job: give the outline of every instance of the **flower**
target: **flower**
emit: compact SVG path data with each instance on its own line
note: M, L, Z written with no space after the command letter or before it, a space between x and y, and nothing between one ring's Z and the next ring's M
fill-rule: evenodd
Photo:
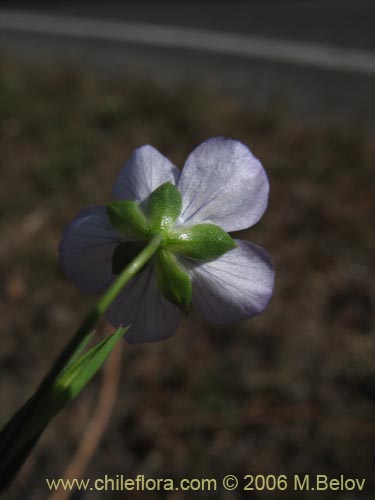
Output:
M135 150L119 174L113 186L113 196L118 200L107 206L94 206L80 212L65 230L59 247L60 261L65 274L84 292L104 292L135 251L140 249L156 231L163 235L163 244L155 256L124 288L108 309L106 315L112 326L131 325L124 338L131 343L149 342L166 338L174 334L178 326L181 308L186 310L191 302L209 322L221 324L249 318L263 311L267 306L273 291L274 271L270 257L262 248L247 241L232 240L226 232L249 228L261 218L267 206L269 189L268 179L261 164L244 144L231 139L219 137L209 139L197 147L188 157L181 173L171 162L150 145L145 145Z

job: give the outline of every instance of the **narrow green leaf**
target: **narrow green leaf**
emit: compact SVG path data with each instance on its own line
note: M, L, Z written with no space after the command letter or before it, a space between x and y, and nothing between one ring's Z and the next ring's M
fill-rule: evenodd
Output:
M174 304L182 308L186 312L191 302L192 288L190 276L180 267L175 256L166 250L159 250L155 257L155 273L158 284L165 298Z
M198 260L205 260L214 259L222 255L237 246L234 241L222 228L216 225L207 223L208 224L198 224L182 230L178 232L169 233L167 243L168 250Z
M155 190L150 196L148 207L151 229L155 230L168 228L167 227L177 219L181 212L182 204L182 198L180 193L175 186L168 182L167 182Z
M28 419L32 416L35 409L39 407L40 400L44 397L47 392L46 388L40 388L13 416L1 430L0 435L0 455L1 457L10 446L10 443L20 435L20 429L24 430L26 427ZM74 362L80 355L92 339L96 331L93 331L86 334L72 353L68 361L62 369L59 374L63 374Z
M49 397L50 399L50 410L54 415L58 412L71 400L79 393L96 373L105 361L115 346L118 341L128 328L119 328L115 333L98 343L87 352L71 364L67 368L56 380L51 389Z
M121 200L107 204L107 210L112 226L129 237L134 237L138 239L144 239L148 237L150 229L149 224L145 215L137 203L129 200Z
M76 349L65 367L62 372L63 373L79 358L80 354L84 351L85 347L89 344L95 334L95 330L86 335Z
M9 444L2 454L0 462L0 490L5 489L8 483L21 467L43 431L52 419L82 390L103 364L127 328L119 328L115 333L98 343L87 352L77 359L78 351L82 351L86 342L86 346L89 339L84 339L74 353L75 361L70 360L65 368L50 386L45 388L42 395L37 400L33 406L34 397L30 399L5 427L1 435L5 433L3 441ZM27 418L20 427L19 422L26 413ZM14 435L14 427L18 427L18 434ZM9 435L12 439L11 444L8 439Z

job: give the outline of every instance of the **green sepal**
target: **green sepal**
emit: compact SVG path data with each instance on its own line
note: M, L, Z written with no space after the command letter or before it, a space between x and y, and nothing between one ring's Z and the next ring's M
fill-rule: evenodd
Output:
M148 209L151 228L153 230L164 229L171 225L177 219L181 212L182 204L182 198L180 193L175 186L168 182L166 182L155 190L150 196L148 205Z
M119 275L125 267L133 261L136 257L145 247L146 243L133 241L131 242L126 241L118 244L115 249L112 256L112 273L115 275Z
M235 242L222 228L213 224L205 223L195 225L177 232L169 233L168 237L167 246L168 250L172 251L191 258L199 260L205 260L214 259L222 255L237 246Z
M144 239L148 237L150 232L150 229L148 221L144 213L136 202L128 200L119 200L106 205L108 215L111 223L114 228L128 236L137 238L138 239Z
M191 302L192 292L192 288L190 276L180 267L175 256L169 251L161 249L157 253L155 257L155 272L158 285L162 292L165 298L174 304L182 308L186 313Z

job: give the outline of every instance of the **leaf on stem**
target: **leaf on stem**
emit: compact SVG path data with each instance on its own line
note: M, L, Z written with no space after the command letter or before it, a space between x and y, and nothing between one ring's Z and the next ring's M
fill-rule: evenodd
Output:
M49 411L55 415L59 411L83 389L100 368L107 358L115 346L118 341L126 331L128 327L120 327L117 331L105 339L98 343L87 352L77 359L69 363L64 371L59 375L51 388L48 397L50 405Z

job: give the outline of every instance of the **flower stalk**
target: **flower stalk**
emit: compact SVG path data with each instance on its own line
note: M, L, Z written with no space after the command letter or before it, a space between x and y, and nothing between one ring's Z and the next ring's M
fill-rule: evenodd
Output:
M126 330L125 340L129 343L152 342L168 338L176 332L182 310L187 312L191 304L200 311L208 322L223 324L249 318L263 311L267 306L273 292L274 270L271 259L263 249L249 242L232 239L228 232L249 228L261 218L267 206L269 187L268 178L261 164L244 144L231 139L219 137L207 140L189 155L181 172L166 158L151 146L146 145L136 149L120 172L113 186L114 201L104 206L93 206L79 212L64 231L59 247L60 262L65 275L84 292L105 293L83 322L35 393L4 427L0 434L0 491L5 489L19 470L48 424L85 386L102 365ZM83 353L93 336L94 325L104 314L117 331Z
M163 236L156 234L136 257L123 269L121 273L103 295L92 311L85 318L75 334L57 359L55 363L34 394L9 421L0 433L0 491L4 491L16 475L31 452L44 430L52 419L81 391L102 365L126 330L122 327L109 337L99 342L86 353L81 354L93 335L92 331L96 323L104 314L126 285L143 267L153 256L160 246Z

